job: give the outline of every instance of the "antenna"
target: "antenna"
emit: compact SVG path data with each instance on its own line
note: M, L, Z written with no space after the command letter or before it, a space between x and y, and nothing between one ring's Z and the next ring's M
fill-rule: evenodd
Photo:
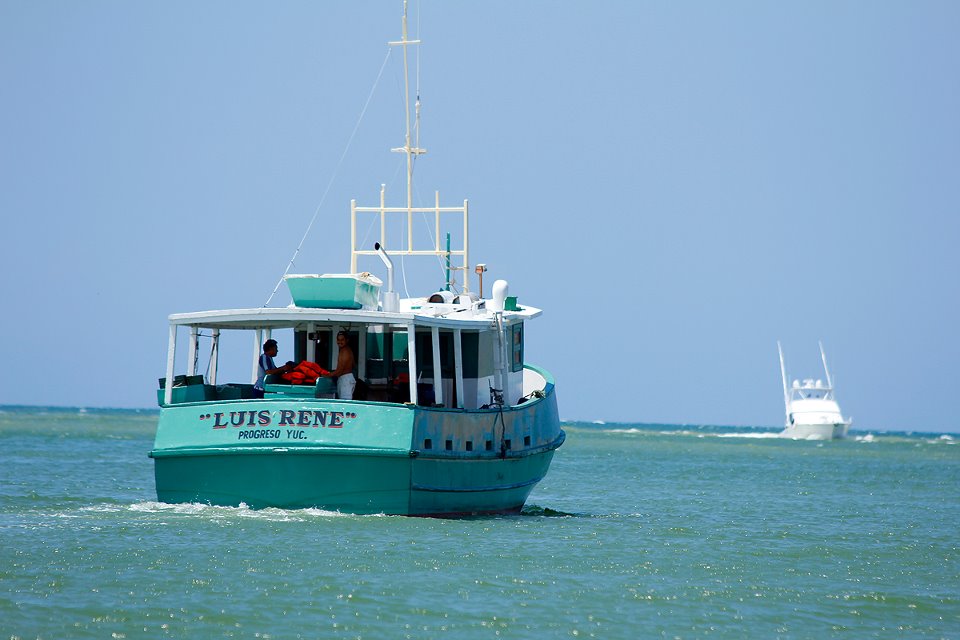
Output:
M407 0L404 0L402 22L402 40L389 42L389 46L403 46L405 106L405 122L406 126L405 143L403 147L392 148L391 151L405 153L407 157L407 209L412 211L412 187L413 157L426 153L425 149L413 146L411 144L410 102L408 60L408 45L420 45L420 40L408 40L407 19ZM417 119L419 123L419 96L418 94L416 106ZM417 136L419 141L419 124L417 128ZM408 229L408 235L412 230Z
M823 346L821 341L818 342L819 345L821 356L828 385L833 390L833 385L831 376L827 366L827 363Z
M781 345L779 341L777 341L782 378L784 396L785 408L785 413L788 419L789 418L790 406L789 398L787 377L784 357Z

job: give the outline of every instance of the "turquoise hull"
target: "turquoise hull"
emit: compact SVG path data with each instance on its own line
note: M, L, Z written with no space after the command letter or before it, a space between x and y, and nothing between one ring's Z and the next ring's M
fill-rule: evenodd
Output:
M556 448L563 442L552 383L543 397L503 410L465 411L376 402L294 398L200 402L163 406L153 451L158 500L170 503L194 502L228 506L328 509L351 513L443 516L518 512L537 482L545 476Z

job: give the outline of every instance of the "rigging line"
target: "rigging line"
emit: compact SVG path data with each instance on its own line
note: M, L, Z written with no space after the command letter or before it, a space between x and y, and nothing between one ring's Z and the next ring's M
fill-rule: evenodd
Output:
M350 148L375 92L391 54L392 47L388 47L386 55L376 78L365 103L337 164L310 222L302 238L288 264L267 300L261 307L266 307L272 300L283 281L283 276L288 274L304 244L322 208Z
M405 254L401 252L400 256L401 266L400 270L403 283L404 287L404 291L407 299L411 297L409 293L406 277L405 262ZM403 235L401 232L401 239L403 239Z

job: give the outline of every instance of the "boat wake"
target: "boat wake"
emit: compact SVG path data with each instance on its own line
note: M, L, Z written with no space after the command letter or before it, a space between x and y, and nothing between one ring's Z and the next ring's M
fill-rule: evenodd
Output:
M739 438L762 439L777 439L781 437L779 432L734 432L730 433L707 434L717 437L724 438Z
M306 521L318 518L361 517L388 517L384 514L376 514L363 516L316 508L294 509L269 508L261 509L252 509L244 503L236 507L218 506L201 503L191 503L171 504L154 501L145 501L131 504L119 505L106 504L84 507L80 511L109 512L125 511L148 514L171 514L189 516L200 516L206 518L247 518L270 521L287 522Z
M525 505L519 515L526 517L578 517L583 514L565 512L545 507L541 507L537 505Z

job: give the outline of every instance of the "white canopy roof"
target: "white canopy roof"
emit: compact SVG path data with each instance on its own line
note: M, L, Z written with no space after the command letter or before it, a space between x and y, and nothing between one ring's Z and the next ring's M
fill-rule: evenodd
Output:
M493 312L487 309L474 309L453 305L425 303L421 300L403 300L400 312L387 312L361 309L355 310L292 307L219 310L174 314L169 316L169 324L224 329L272 329L304 326L308 323L349 324L378 324L411 325L480 331L490 327L494 317ZM535 318L543 312L533 307L524 307L518 311L504 311L504 320L509 324Z

